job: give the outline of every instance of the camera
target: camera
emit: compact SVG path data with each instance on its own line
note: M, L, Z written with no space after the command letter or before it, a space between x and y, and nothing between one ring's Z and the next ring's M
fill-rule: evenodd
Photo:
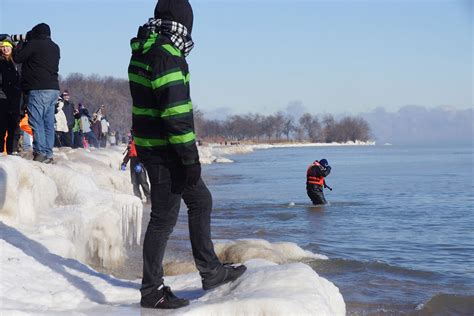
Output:
M12 40L13 41L15 42L26 41L26 35L24 34L14 34L10 36Z

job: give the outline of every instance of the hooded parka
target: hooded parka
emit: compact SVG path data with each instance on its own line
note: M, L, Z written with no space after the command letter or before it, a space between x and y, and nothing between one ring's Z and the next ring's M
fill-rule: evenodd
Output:
M17 63L22 63L22 81L21 85L23 91L38 90L59 90L58 75L59 68L60 50L58 46L50 39L51 33L49 26L45 22L35 26L32 30L27 33L27 42L20 44L17 49L13 51L13 60Z
M139 28L137 36L131 40L132 55L128 70L131 94L133 101L132 118L135 144L139 156L143 162L159 163L180 162L187 165L198 163L199 157L196 144L192 104L190 96L190 89L188 65L182 52L174 46L170 39L143 26ZM160 0L155 10L155 18L182 23L191 33L193 20L192 9L187 1L173 0Z

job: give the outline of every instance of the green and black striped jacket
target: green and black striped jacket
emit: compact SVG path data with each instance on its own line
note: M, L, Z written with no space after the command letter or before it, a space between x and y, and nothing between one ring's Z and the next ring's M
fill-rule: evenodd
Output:
M167 38L152 32L146 39L135 38L131 40L132 55L128 70L130 89L133 102L132 117L134 138L138 155L143 162L160 163L180 162L184 164L191 164L199 162L199 157L196 145L192 104L190 97L189 76L188 64L181 52Z

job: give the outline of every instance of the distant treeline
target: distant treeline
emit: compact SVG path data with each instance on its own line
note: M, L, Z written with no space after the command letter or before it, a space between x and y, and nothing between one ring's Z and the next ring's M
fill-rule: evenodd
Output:
M267 141L295 140L300 141L323 142L342 142L359 140L364 141L371 139L369 124L362 118L348 116L338 120L329 114L318 116L306 113L298 119L280 112L268 116L257 114L235 115L229 117L225 120L208 120L202 111L195 109L195 120L197 136L201 139L207 139ZM92 112L98 109L102 104L106 106L106 114L112 131L128 132L131 126L131 107L132 101L127 80L110 77L103 77L95 75L89 76L76 73L60 79L61 91L67 89L71 96L71 101L76 104L81 103Z
M234 115L224 120L206 120L201 111L197 110L195 113L195 120L197 132L199 136L205 139L219 138L235 140L272 141L292 140L328 143L332 142L363 141L367 141L371 139L369 124L363 118L347 116L337 121L331 114L327 114L320 117L309 113L305 113L298 119L295 118L282 112L267 116L258 114Z

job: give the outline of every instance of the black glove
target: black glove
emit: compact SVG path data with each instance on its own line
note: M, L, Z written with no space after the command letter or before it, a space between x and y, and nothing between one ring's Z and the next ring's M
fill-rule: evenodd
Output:
M189 185L195 185L199 181L201 174L201 167L200 163L196 163L194 164L188 165L184 165L186 180L186 184Z
M328 176L330 174L331 170L331 166L328 165L323 171L322 173L324 177Z

